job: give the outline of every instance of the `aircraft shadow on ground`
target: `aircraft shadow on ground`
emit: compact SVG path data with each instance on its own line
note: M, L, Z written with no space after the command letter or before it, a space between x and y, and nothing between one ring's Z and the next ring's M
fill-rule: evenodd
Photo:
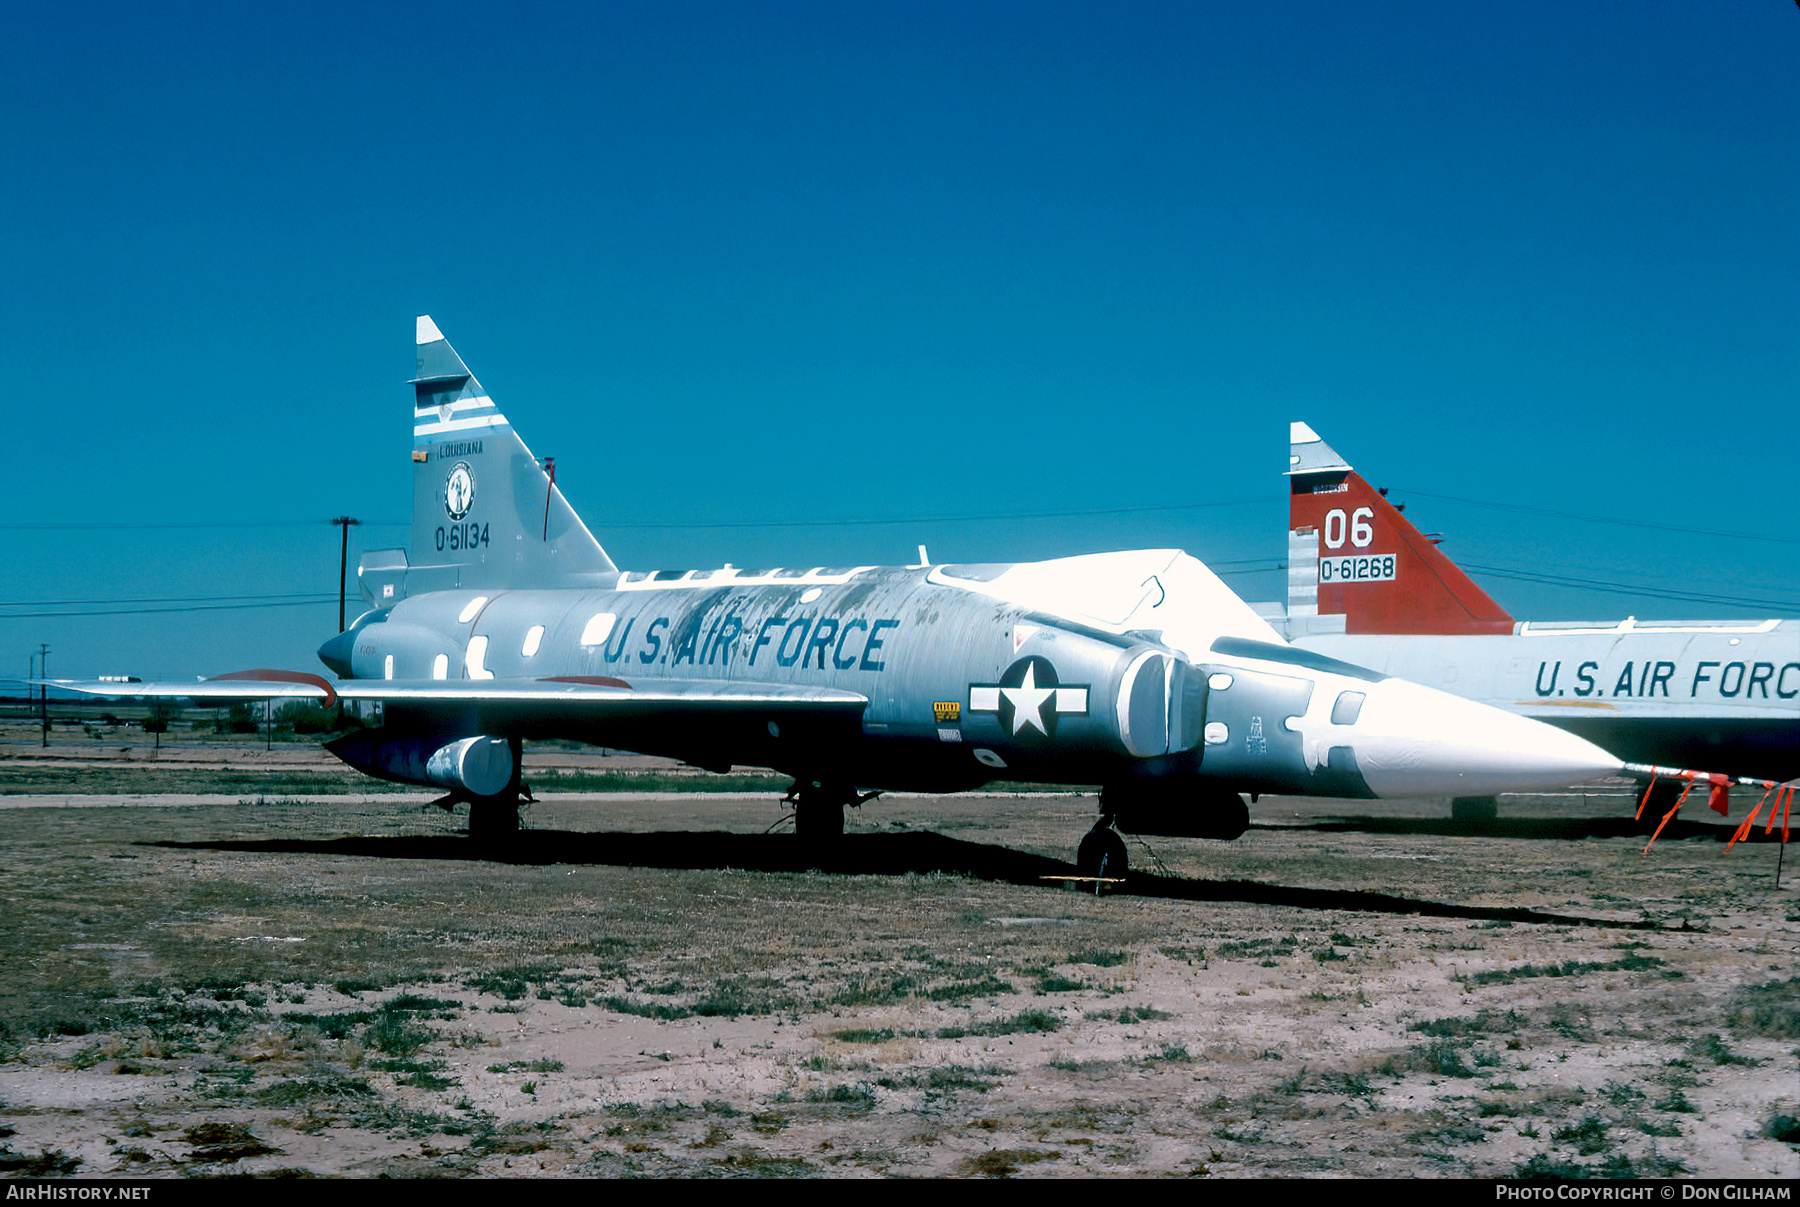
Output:
M753 835L716 832L617 832L525 831L504 844L476 843L462 836L357 837L326 840L285 839L195 842L160 841L138 844L169 849L276 854L328 855L399 860L483 861L528 866L576 864L685 870L737 870L780 873L807 872L869 876L944 873L1033 888L1068 886L1077 869L1067 862L995 845L968 842L932 833L847 835L827 854L805 847L793 834ZM1273 905L1312 910L1337 910L1480 920L1655 929L1654 923L1563 915L1528 909L1466 906L1364 891L1310 888L1246 881L1187 878L1139 870L1114 895L1156 899Z
M1658 814L1640 821L1630 817L1500 818L1482 821L1455 820L1447 818L1393 818L1358 816L1325 817L1315 821L1267 827L1273 829L1423 836L1561 840L1636 838L1648 840L1662 816ZM1658 842L1705 837L1727 842L1736 828L1736 823L1713 824L1676 818L1663 827ZM1748 841L1764 841L1760 819Z

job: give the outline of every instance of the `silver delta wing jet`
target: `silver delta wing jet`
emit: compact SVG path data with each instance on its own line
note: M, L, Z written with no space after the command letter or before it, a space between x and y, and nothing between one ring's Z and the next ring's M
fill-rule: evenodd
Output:
M378 778L440 787L470 806L473 835L501 835L517 827L522 739L567 739L680 759L703 768L769 767L794 777L795 824L803 838L825 840L842 832L844 808L879 790L959 791L1003 780L1102 785L1100 822L1081 846L1082 871L1095 876L1123 873L1126 851L1117 831L1236 838L1248 824L1244 792L1363 798L1466 796L1561 787L1623 770L1621 762L1590 742L1549 725L1290 645L1197 559L1176 550L1135 550L1027 563L626 571L617 568L429 317L418 318L413 426L414 517L410 549L366 554L357 575L372 608L318 651L338 679L254 670L200 684L133 685L130 695L380 700L382 727L332 742L337 757Z

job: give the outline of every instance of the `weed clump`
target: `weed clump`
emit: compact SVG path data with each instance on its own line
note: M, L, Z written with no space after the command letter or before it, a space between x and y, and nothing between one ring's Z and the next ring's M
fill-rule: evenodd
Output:
M1470 985L1479 986L1508 983L1522 979L1578 976L1599 972L1622 972L1643 971L1661 967L1666 963L1657 957L1638 954L1634 952L1614 961L1566 961L1555 964L1540 965L1528 963L1515 968L1474 973L1463 979Z
M736 1017L742 1015L762 1015L798 1008L798 1001L779 980L765 977L716 978L710 991L691 1006L692 1013L704 1017Z
M923 1089L930 1093L963 1090L985 1093L996 1087L1000 1082L990 1079L1008 1071L995 1066L976 1067L957 1064L951 1064L897 1077L885 1077L874 1082L878 1086L888 1089Z
M463 1003L452 1000L426 997L414 994L405 994L383 1003L381 1009L386 1012L444 1013L460 1011Z
M1164 1020L1174 1017L1171 1013L1146 1006L1133 1007L1127 1006L1115 1013L1104 1010L1088 1012L1084 1017L1094 1020L1109 1020L1114 1019L1123 1024Z
M516 1071L522 1071L538 1073L550 1073L563 1071L565 1067L563 1062L553 1059L541 1059L529 1061L513 1061L487 1066L487 1072L501 1074Z
M366 1080L344 1077L321 1076L280 1082L265 1088L256 1095L257 1100L270 1107L289 1108L321 1102L345 1102L372 1097L376 1092Z
M548 964L528 964L507 966L479 974L469 979L466 986L474 991L502 996L510 1002L525 998L535 985L540 991L547 991L549 983L562 978L563 969Z
M1582 1155L1593 1155L1605 1151L1610 1145L1607 1124L1598 1115L1587 1115L1576 1124L1557 1130L1553 1133L1553 1139L1560 1143L1573 1143Z
M920 987L919 977L903 973L876 977L862 978L852 982L828 1001L828 1005L848 1006L887 1005L906 1000L915 994Z
M616 1013L645 1017L663 1021L672 1021L690 1017L693 1012L684 1007L660 1003L645 1003L618 996L609 996L594 999L594 1004Z
M1352 1097L1373 1097L1376 1091L1366 1075L1338 1072L1329 1072L1319 1076L1324 1087L1334 1092Z
M1128 952L1100 949L1093 949L1069 954L1065 963L1077 965L1091 965L1099 967L1113 967L1126 963L1130 957Z
M1689 1046L1694 1055L1711 1059L1715 1064L1723 1066L1734 1065L1753 1067L1761 1063L1755 1059L1738 1055L1731 1051L1717 1032L1707 1034Z
M1414 1133L1412 1138L1421 1142L1433 1142L1446 1145L1479 1143L1487 1139L1486 1134L1480 1126L1469 1123L1451 1121L1443 1123L1436 1127L1423 1129Z
M1547 1154L1538 1154L1519 1167L1514 1176L1526 1180L1643 1179L1666 1179L1691 1171L1685 1163L1657 1152L1653 1146L1648 1154L1635 1162L1625 1153L1614 1153L1599 1165L1586 1165L1554 1159Z
M835 1108L832 1113L848 1115L866 1114L874 1109L877 1100L872 1090L866 1085L860 1083L856 1085L840 1084L827 1089L810 1091L805 1098L808 1103Z
M1785 1114L1777 1114L1771 1118L1764 1128L1764 1134L1773 1139L1787 1144L1800 1145L1800 1118Z
M1782 1039L1800 1038L1800 976L1783 981L1770 981L1760 985L1746 987L1735 994L1728 1006L1728 1020L1739 1033Z
M936 1038L951 1039L970 1037L994 1037L1023 1033L1049 1033L1061 1028L1061 1020L1055 1015L1045 1010L1028 1010L1013 1016L967 1027L950 1027L938 1029Z
M1698 1113L1698 1108L1691 1103L1682 1092L1681 1088L1674 1088L1667 1097L1652 1104L1654 1109L1670 1113Z
M82 1158L69 1156L59 1149L45 1149L35 1156L28 1156L17 1152L0 1144L0 1173L14 1174L28 1178L68 1177L82 1164Z
M930 989L925 993L928 998L935 1001L962 1001L974 997L989 997L1017 993L1016 989L1009 983L988 974L976 979L956 981Z
M1500 1012L1483 1010L1472 1016L1449 1017L1415 1022L1407 1026L1409 1030L1440 1038L1457 1038L1503 1031L1515 1031L1526 1025L1526 1020L1515 1011Z
M1060 1154L1053 1151L1030 1149L997 1149L963 1160L956 1169L958 1176L969 1177L1010 1178L1022 1166L1060 1158Z
M226 1163L263 1155L279 1154L282 1150L264 1143L244 1126L212 1122L208 1122L188 1128L180 1138L195 1148L188 1156L189 1161L203 1163Z
M436 1040L436 1033L429 1028L418 1025L400 1013L383 1012L369 1028L366 1041L378 1050L397 1058L410 1057Z
M1446 1077L1469 1078L1475 1075L1473 1070L1465 1063L1457 1046L1448 1040L1440 1040L1432 1044L1415 1046L1404 1054L1390 1058L1381 1065L1377 1071L1389 1076L1398 1076L1410 1072L1424 1072Z
M857 1044L870 1044L884 1042L895 1038L895 1032L890 1028L880 1028L878 1029L847 1029L831 1032L830 1036L843 1042Z

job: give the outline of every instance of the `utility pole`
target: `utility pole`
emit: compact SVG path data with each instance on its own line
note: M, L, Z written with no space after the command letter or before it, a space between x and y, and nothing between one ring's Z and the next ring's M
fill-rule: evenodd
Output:
M332 519L331 524L341 527L340 582L339 623L341 633L346 629L346 612L345 608L347 575L347 547L349 526L359 525L361 521L345 515Z
M47 690L47 685L40 682L40 706L41 746L47 749L48 745ZM47 663L48 645L41 643L38 663L41 679L47 679Z

